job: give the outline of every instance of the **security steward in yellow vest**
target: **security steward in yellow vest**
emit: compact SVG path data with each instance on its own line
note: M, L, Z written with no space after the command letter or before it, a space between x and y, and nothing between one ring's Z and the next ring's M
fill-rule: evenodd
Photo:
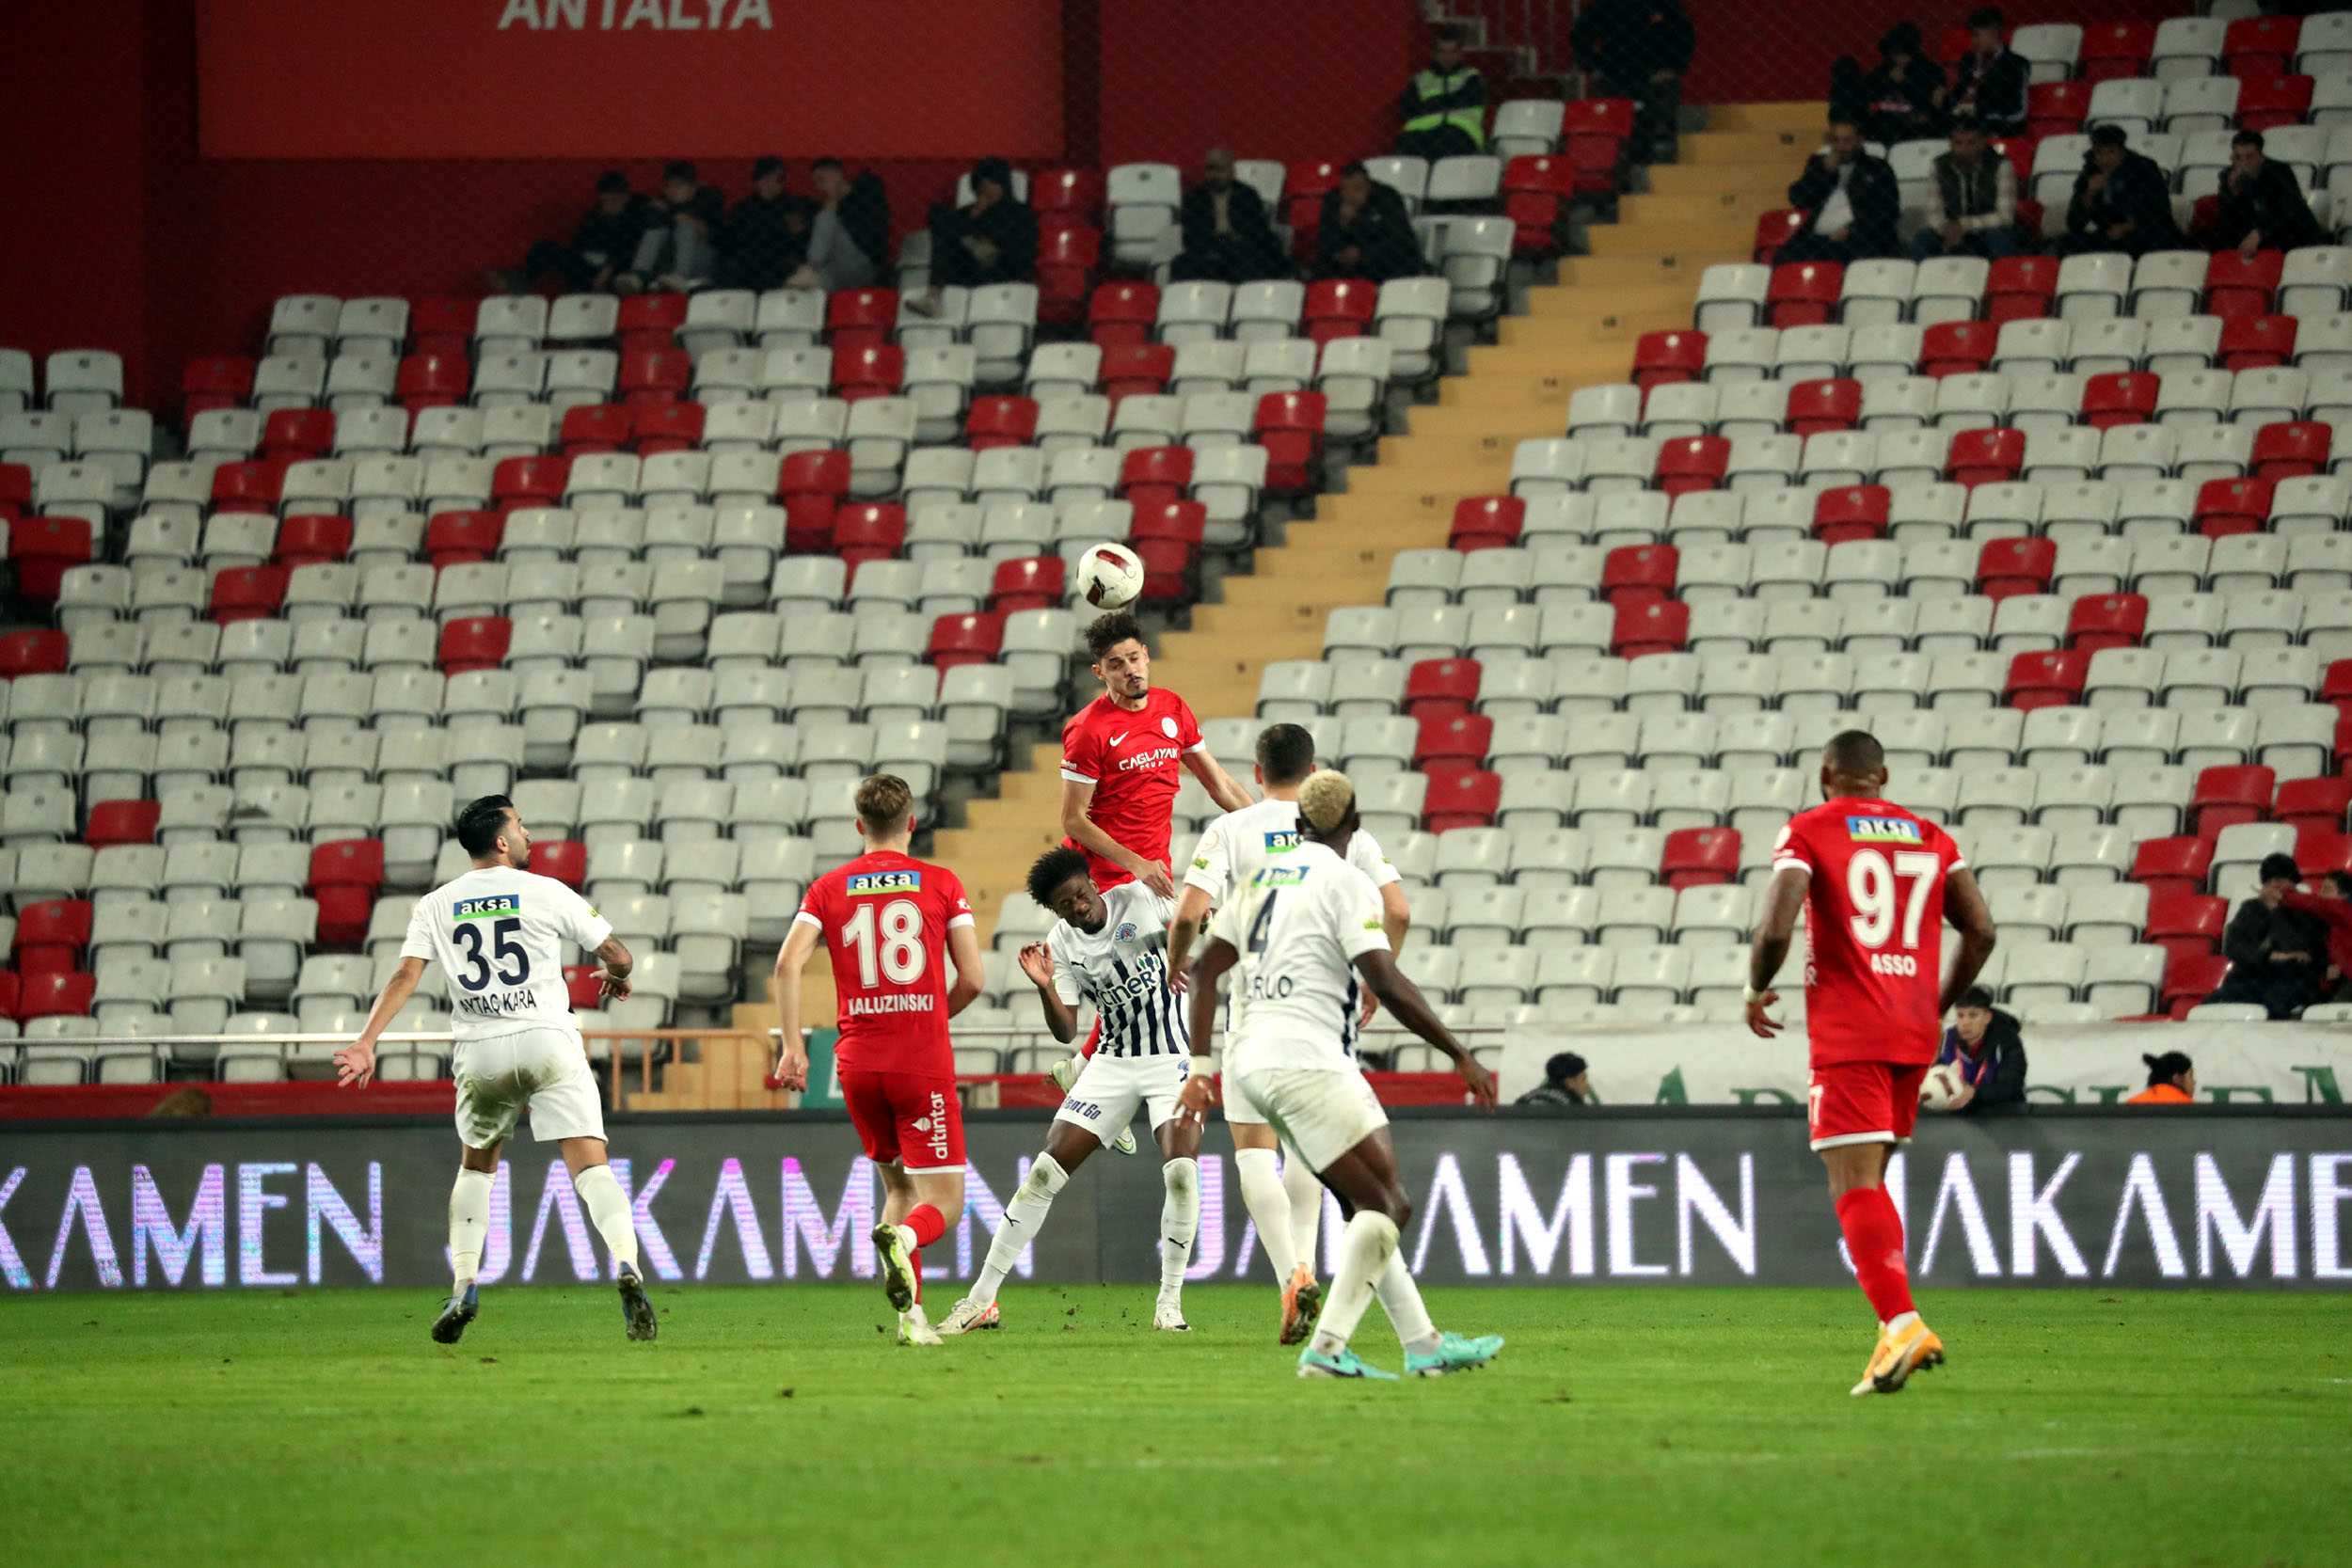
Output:
M1486 80L1476 70L1464 63L1460 34L1453 29L1439 29L1434 37L1432 66L1415 74L1405 90L1402 102L1403 131L1395 147L1398 154L1435 161L1442 157L1476 154L1485 151L1485 111L1487 100Z

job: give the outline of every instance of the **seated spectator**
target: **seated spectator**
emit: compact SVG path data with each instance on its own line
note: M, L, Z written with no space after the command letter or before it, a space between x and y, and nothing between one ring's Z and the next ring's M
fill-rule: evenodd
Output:
M1485 113L1488 96L1484 75L1464 62L1461 33L1454 27L1439 27L1433 35L1432 65L1415 74L1404 91L1401 110L1402 127L1395 150L1399 155L1421 157L1434 162L1442 157L1477 154L1485 150Z
M787 281L792 287L815 287L832 291L877 286L887 273L890 227L888 198L880 177L868 169L852 180L838 158L823 157L811 166L811 181L817 198L811 214L805 262Z
M937 314L939 291L946 286L976 287L1001 282L1028 281L1033 277L1039 230L1033 210L1013 198L1010 166L1003 159L982 159L972 170L973 200L961 208L941 203L931 208L930 226L932 240L931 290L926 297L911 305L920 313Z
M1991 992L1983 987L1972 987L1963 992L1955 1008L1953 1025L1946 1034L1936 1063L1955 1068L1963 1087L1947 1110L1955 1112L2024 1101L2026 1063L2019 1022L2014 1016L1995 1008Z
M810 225L811 203L787 192L785 165L773 156L757 159L753 167L752 194L735 207L728 216L722 239L723 274L731 286L762 292L781 286L805 261Z
M633 293L650 287L675 293L689 292L711 282L717 273L718 235L724 225L724 198L717 187L700 183L694 164L682 160L670 163L664 169L662 195L649 204L647 221L630 267L612 280L615 293Z
M1588 90L1597 96L1630 99L1636 109L1630 154L1636 162L1650 162L1663 146L1669 156L1677 130L1681 77L1686 73L1696 45L1692 24L1679 0L1593 0L1579 12L1569 38L1577 66L1588 75Z
M1549 1057L1546 1064L1544 1083L1517 1098L1515 1104L1572 1107L1599 1102L1589 1084L1586 1060L1574 1053L1562 1053Z
M2067 231L2054 247L2062 255L2118 251L2136 257L2151 252L2181 248L2183 242L2173 220L2169 180L2153 159L2128 150L2126 134L2121 126L2103 124L2090 132L2091 146L2074 186L2067 215Z
M1970 116L1954 118L1949 132L1949 150L1934 161L1930 182L1926 225L1915 238L1911 253L1915 262L1945 255L1972 255L1994 260L2016 254L2016 176L2010 160L1989 148L1981 128Z
M2326 930L2327 963L2315 1001L2352 1001L2352 873L2333 869L2320 876L2310 894L2290 886L2280 899L2284 909L2318 922Z
M2215 250L2236 249L2249 260L2260 249L2286 250L2328 243L2321 226L2308 204L2291 166L2266 159L2263 135L2243 130L2233 137L2231 166L2220 185L2218 220L2213 242Z
M1279 238L1274 233L1262 196L1252 187L1234 179L1235 157L1229 148L1215 148L1203 157L1202 180L1184 195L1181 216L1184 248L1171 265L1171 277L1178 280L1218 280L1236 284L1288 277L1290 272Z
M2301 877L2292 856L2272 853L2260 863L2260 890L2241 904L2224 932L2223 951L2233 966L2223 984L2205 1000L2209 1002L2251 1004L2264 1006L2273 1020L2287 1019L2317 997L2325 968L2326 929L2317 921L2286 906L2286 898Z
M2029 66L2004 43L2005 19L1997 8L1982 8L1968 16L1972 48L1957 64L1946 107L1951 113L1973 112L1989 134L1997 136L2019 135L2026 130Z
M2168 1052L2158 1054L2143 1054L2142 1059L2148 1069L2148 1086L2140 1093L2128 1098L2126 1104L2183 1104L2194 1102L2197 1082L2191 1059L2182 1052Z
M521 268L512 272L491 269L485 275L490 292L519 295L529 292L542 275L554 272L565 293L601 292L612 286L616 270L632 261L648 220L648 204L631 190L628 177L616 169L597 177L595 203L580 220L569 245L547 238L532 244Z
M1889 145L1934 136L1942 126L1946 82L1942 66L1925 55L1917 24L1905 20L1898 24L1879 41L1881 62L1866 75L1851 55L1841 56L1833 66L1830 97L1832 108L1856 117L1867 139Z
M1898 184L1888 163L1867 152L1859 125L1848 115L1831 119L1829 147L1809 158L1802 176L1788 188L1789 204L1811 213L1805 228L1779 247L1777 261L1831 261L1839 263L1900 254L1896 232L1901 206Z
M1419 275L1426 270L1411 219L1401 196L1392 187L1374 182L1362 163L1344 165L1338 185L1322 199L1315 275L1318 278L1360 278L1383 282L1395 277Z

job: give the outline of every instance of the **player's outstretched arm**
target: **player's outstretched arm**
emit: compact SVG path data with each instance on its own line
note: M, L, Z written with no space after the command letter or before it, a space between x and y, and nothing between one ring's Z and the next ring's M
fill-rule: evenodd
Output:
M1187 988L1186 961L1194 942L1204 929L1211 912L1211 897L1205 890L1187 883L1182 889L1169 925L1168 944L1166 983L1169 990L1181 993Z
M359 1034L351 1044L340 1048L333 1053L340 1086L366 1086L373 1071L375 1044L401 1008L410 1000L423 973L426 960L405 956L385 985Z
M1226 772L1211 752L1204 746L1200 749L1184 752L1182 760L1221 809L1228 812L1239 810L1256 802L1249 791Z
M1048 1028L1058 1043L1069 1044L1076 1031L1076 1012L1060 999L1055 990L1056 967L1047 943L1035 942L1024 945L1018 952L1018 961L1025 975L1030 979L1038 991Z
M1772 1038L1784 1025L1767 1015L1767 1008L1779 1000L1771 984L1785 960L1809 888L1810 874L1799 866L1785 866L1775 873L1769 886L1766 911L1754 938L1745 1004L1747 1026L1759 1037Z
M780 949L771 985L771 997L778 1010L778 1057L773 1075L780 1086L797 1091L807 1088L808 1056L801 1027L803 973L819 940L819 927L810 920L796 920Z
M1939 1017L1949 1012L1963 993L1973 984L1996 945L1996 933L1989 910L1970 870L1958 866L1947 873L1945 889L1945 916L1960 931L1961 947L1953 969L1939 998Z
M598 977L601 996L609 1000L626 999L630 993L629 976L633 968L633 958L617 937L609 937L596 948L596 957L604 964L604 971Z
M1078 846L1127 872L1160 897L1174 897L1176 889L1168 866L1147 860L1122 846L1090 818L1089 810L1096 788L1095 784L1064 777L1059 822L1064 834Z
M1397 968L1391 952L1375 947L1358 955L1353 962L1373 992L1399 1022L1453 1059L1456 1072L1470 1086L1477 1103L1489 1111L1497 1104L1497 1088L1492 1075L1470 1054L1432 1010L1417 986Z
M968 922L949 927L946 940L947 954L956 971L956 978L948 990L946 1000L946 1015L950 1020L970 1006L982 993L983 958L975 925Z
M1238 960L1238 950L1221 937L1212 937L1194 966L1187 1001L1190 1050L1197 1069L1188 1078L1180 1098L1184 1110L1197 1121L1202 1119L1216 1094L1211 1075L1204 1069L1212 1051L1219 979Z

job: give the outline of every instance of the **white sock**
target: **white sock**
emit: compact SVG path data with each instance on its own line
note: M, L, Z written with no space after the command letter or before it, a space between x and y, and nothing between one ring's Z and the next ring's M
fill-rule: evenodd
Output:
M1288 1279L1296 1259L1292 1228L1290 1202L1278 1165L1276 1150L1263 1148L1236 1148L1235 1159L1236 1175L1246 1208L1257 1228L1257 1235L1279 1283Z
M1902 1332L1920 1320L1915 1309L1899 1314L1883 1325L1884 1329L1890 1335Z
M1375 1292L1407 1353L1426 1354L1436 1353L1439 1339L1415 1281L1402 1257L1401 1248L1391 1253L1386 1267L1375 1281Z
M1295 1261L1311 1275L1318 1272L1316 1252L1326 1191L1317 1175L1293 1148L1284 1147L1281 1179L1289 1202L1291 1232L1295 1248Z
M1161 1218L1161 1268L1160 1300L1173 1303L1180 1295L1198 1230L1200 1199L1197 1159L1187 1157L1167 1160L1162 1166L1166 1192Z
M639 1270L639 1252L630 1208L608 1164L600 1164L581 1170L574 1178L575 1190L590 1220L603 1239L614 1262L633 1273Z
M494 1180L492 1173L461 1168L454 1181L449 1206L449 1248L452 1259L454 1286L453 1294L460 1295L476 1281L489 1214Z
M1329 1284L1311 1346L1319 1354L1335 1355L1343 1350L1373 1298L1374 1286L1395 1254L1399 1238L1397 1226L1384 1214L1359 1210L1349 1222L1343 1234L1339 1266Z
M991 1242L987 1257L971 1297L983 1303L994 1303L1001 1283L1013 1271L1020 1255L1041 1226L1057 1194L1069 1180L1068 1174L1050 1154L1041 1153L1027 1175L1005 1207L1003 1221Z

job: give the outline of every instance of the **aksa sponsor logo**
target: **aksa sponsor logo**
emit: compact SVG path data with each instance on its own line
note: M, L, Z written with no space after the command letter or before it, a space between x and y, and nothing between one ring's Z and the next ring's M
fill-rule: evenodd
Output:
M520 914L519 895L502 895L458 900L453 905L453 917L459 921Z
M1282 831L1269 831L1263 834L1264 850L1270 854L1285 853L1296 848L1303 841L1301 832L1295 829Z
M1861 816L1849 816L1847 822L1850 839L1856 841L1918 844L1923 841L1919 824L1911 820Z
M846 879L846 892L852 896L858 896L919 891L921 884L921 872L910 869L852 874Z

